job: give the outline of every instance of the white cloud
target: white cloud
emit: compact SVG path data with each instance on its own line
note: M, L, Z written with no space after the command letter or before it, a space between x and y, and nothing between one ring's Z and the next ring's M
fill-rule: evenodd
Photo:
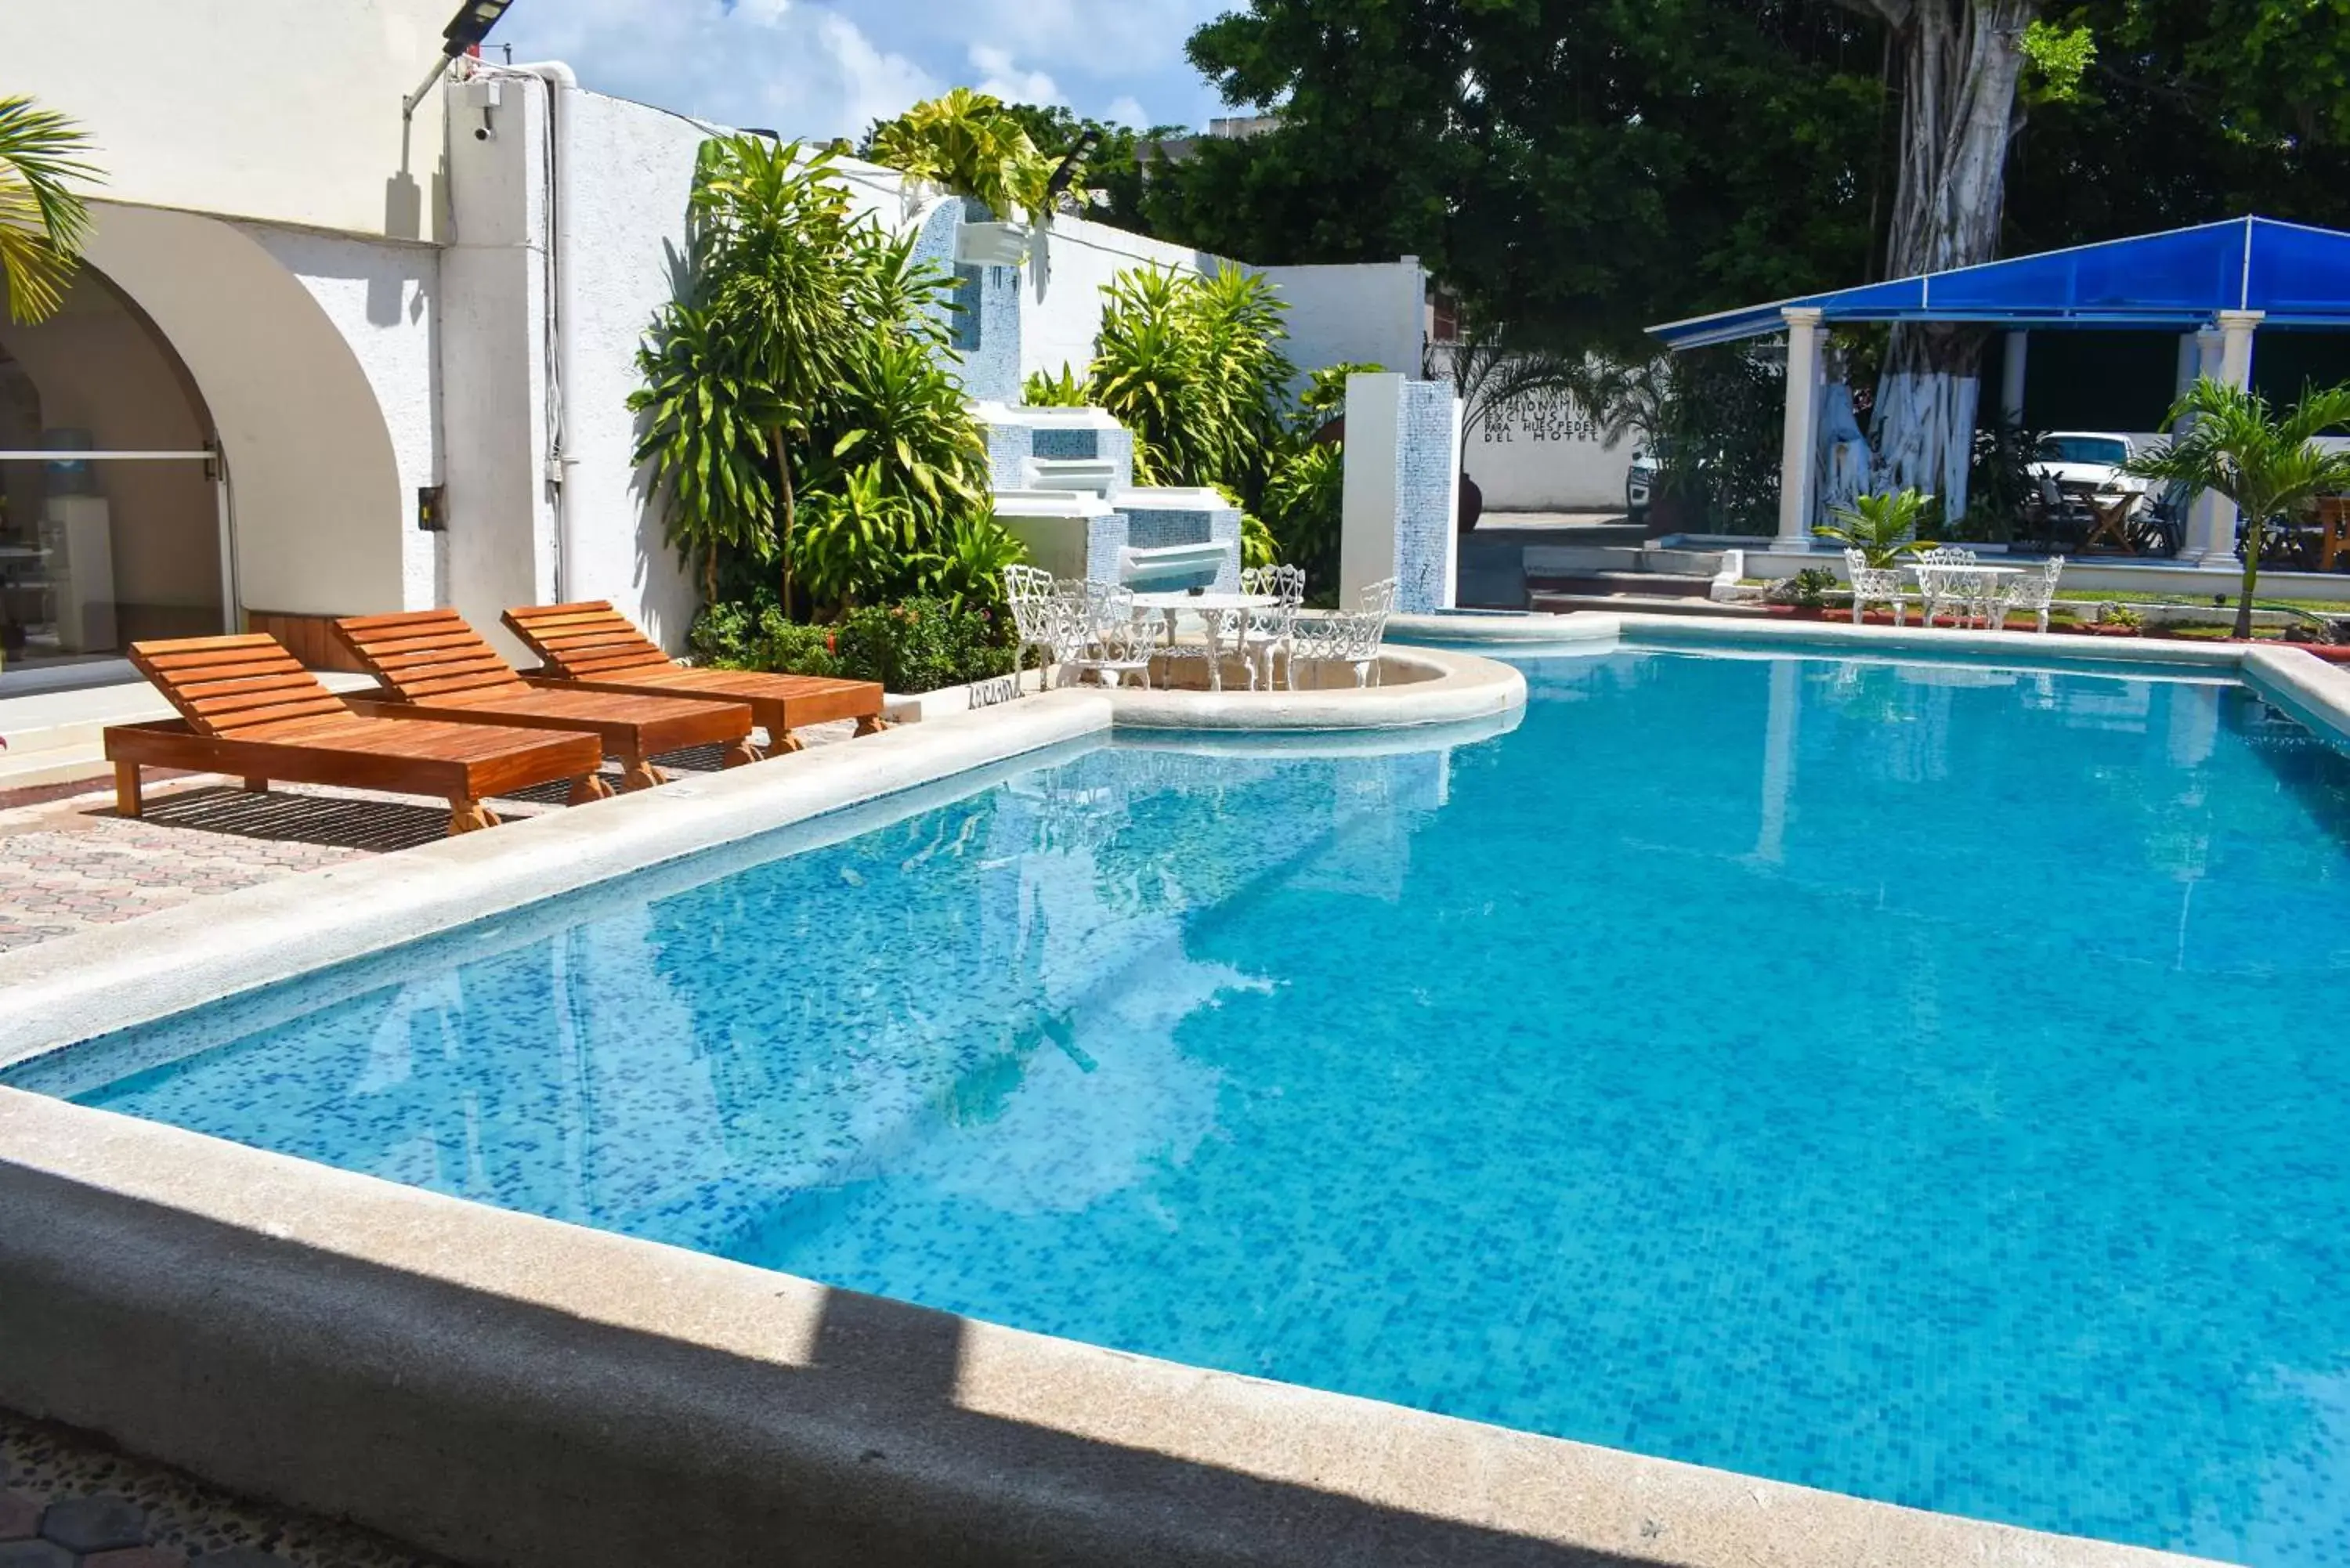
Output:
M969 84L976 89L1009 102L1053 104L1066 101L1053 77L1040 70L1024 70L1016 65L1009 49L985 44L972 44L967 52L970 64L980 78Z
M1110 103L1106 112L1106 119L1114 123L1147 129L1150 120L1140 101L1130 94L1119 96Z
M773 127L792 137L855 136L869 122L960 82L1015 100L1066 103L1080 112L1145 123L1144 103L1167 120L1199 121L1218 111L1212 93L1182 55L1190 32L1235 0L521 0L493 37L512 44L517 58L564 58L577 67L586 86L723 122Z
M558 57L576 64L587 87L726 123L773 127L790 136L856 135L871 119L897 113L909 103L941 90L943 84L906 55L879 47L857 23L828 8L780 0L544 0L517 8L514 26L500 32L521 57Z

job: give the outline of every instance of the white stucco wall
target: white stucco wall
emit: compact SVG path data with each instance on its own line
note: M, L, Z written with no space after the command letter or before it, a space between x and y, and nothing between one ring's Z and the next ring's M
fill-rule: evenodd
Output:
M1056 377L1066 364L1082 379L1092 358L1101 317L1102 290L1119 273L1147 266L1197 273L1228 265L1217 256L1081 219L1056 215L1045 236L1042 265L1032 260L1023 279L1021 376L1041 372Z
M681 570L631 458L639 427L626 402L639 382L635 358L656 311L673 295L671 264L686 245L685 207L702 131L691 124L624 100L581 91L571 145L580 171L593 172L576 183L577 233L593 236L575 258L577 318L571 327L573 379L567 399L571 527L580 553L566 589L576 597L611 598L667 648L681 649L697 605L697 588Z
M1274 266L1262 269L1287 305L1288 356L1302 372L1342 362L1369 363L1412 379L1420 378L1426 308L1427 275L1415 259L1388 264Z
M1600 441L1590 420L1569 400L1556 398L1528 399L1497 411L1467 435L1463 451L1465 470L1480 487L1488 511L1617 511L1623 508L1625 475L1638 438L1612 444Z
M414 237L426 231L442 142L438 101L429 98L419 112L404 166L400 103L441 52L441 29L456 9L453 0L71 0L68 5L16 0L0 5L0 58L7 62L8 91L26 93L78 120L95 139L109 199L344 231Z
M296 278L347 343L376 399L390 443L403 506L399 518L401 607L426 607L438 604L444 576L443 535L414 527L414 492L435 482L439 468L438 367L437 361L439 253L430 244L361 239L246 223L236 226ZM320 589L331 602L333 564L319 561Z
M182 213L97 202L86 257L145 313L173 348L195 385L227 454L235 515L239 598L244 607L286 612L359 613L404 608L401 463L386 424L383 397L347 329L328 314L311 283L298 277L247 227ZM320 289L364 316L365 285L329 284L324 250L306 253L321 270ZM432 258L419 249L406 252L409 264L429 277Z

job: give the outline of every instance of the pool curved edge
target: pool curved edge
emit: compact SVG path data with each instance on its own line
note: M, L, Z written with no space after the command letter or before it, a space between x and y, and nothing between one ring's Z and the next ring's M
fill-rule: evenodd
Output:
M1113 688L1100 693L1111 701L1115 728L1154 731L1184 730L1274 732L1373 731L1471 722L1523 708L1527 698L1524 674L1513 666L1465 651L1392 645L1382 650L1382 685L1312 690L1222 691Z
M1089 736L1106 739L1112 711L1099 691L1067 690L622 795L390 854L334 865L0 954L0 1067L91 1036L143 1023L750 837Z
M1825 1563L2149 1568L2184 1557L1939 1515L1086 1345L897 1303L653 1243L487 1207L15 1090L0 1088L0 1404L81 1428L234 1488L368 1524L465 1560L587 1568L654 1562L779 1562L795 1542L827 1542L840 1560L1159 1565L1428 1562L1491 1564L1677 1563L1688 1568Z

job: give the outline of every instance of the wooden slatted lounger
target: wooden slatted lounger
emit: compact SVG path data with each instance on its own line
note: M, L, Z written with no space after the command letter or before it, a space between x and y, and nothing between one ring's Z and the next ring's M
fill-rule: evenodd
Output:
M497 818L482 805L490 796L551 782L593 776L601 753L592 734L364 716L344 703L268 635L248 634L134 643L130 659L183 716L182 720L113 726L104 730L104 753L114 764L120 814L135 818L142 810L140 769L151 765L242 776L247 789L262 791L272 779L439 796L450 802L452 835L496 825Z
M723 744L727 768L758 760L759 753L747 741L754 718L746 704L680 695L645 696L580 690L525 680L452 609L435 609L337 619L333 628L343 643L386 688L404 712L452 722L507 724L590 732L599 738L604 753L624 763L623 787L637 790L664 782L651 757L691 746ZM598 778L582 786L580 799L606 790Z
M884 691L879 683L834 678L689 668L678 665L606 600L508 609L501 618L545 662L545 674L581 689L645 694L693 694L747 701L767 736L769 752L799 751L804 743L792 732L801 725L850 718L858 720L857 735L869 734L889 727L880 717Z

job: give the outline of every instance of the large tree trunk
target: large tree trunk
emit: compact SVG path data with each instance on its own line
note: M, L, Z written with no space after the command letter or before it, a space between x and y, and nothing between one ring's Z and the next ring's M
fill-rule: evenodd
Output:
M1869 7L1894 27L1903 66L1898 181L1888 238L1887 276L1908 276L1987 262L1996 256L2008 146L2022 118L2017 92L2023 60L2021 34L2041 10L2041 0L1868 0ZM1883 483L1937 493L1952 519L1964 511L1983 333L1978 328L1926 322L1894 326L1875 405L1873 433Z

